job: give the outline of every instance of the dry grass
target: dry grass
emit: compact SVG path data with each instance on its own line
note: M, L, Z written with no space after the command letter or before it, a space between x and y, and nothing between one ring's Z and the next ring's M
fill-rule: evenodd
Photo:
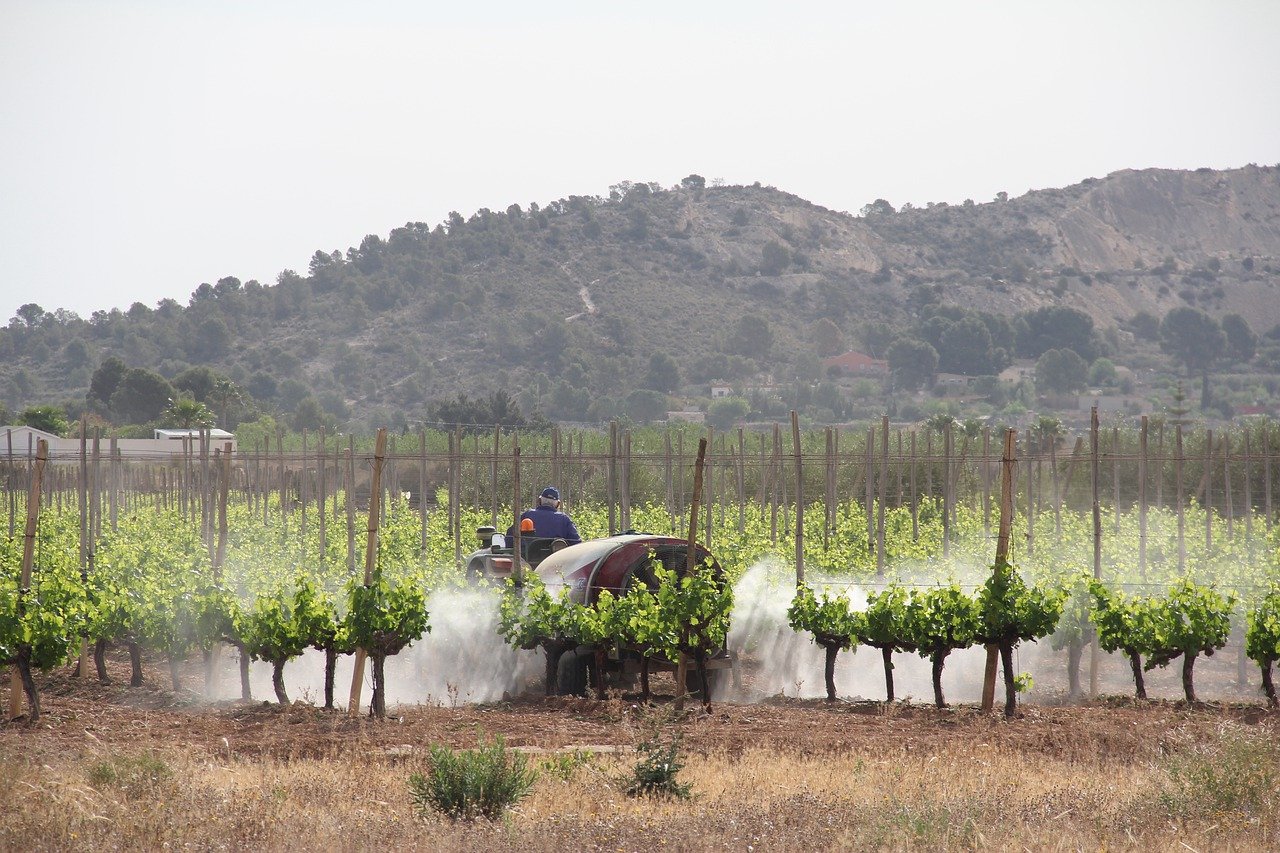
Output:
M1011 722L964 706L948 711L902 704L772 701L756 705L717 705L714 716L691 713L678 719L687 765L679 780L692 786L692 801L654 801L626 797L621 779L636 760L633 749L665 716L627 701L528 697L487 706L398 708L393 722L357 720L303 706L228 703L210 708L155 688L134 689L53 675L42 687L49 699L41 725L0 724L0 850L396 850L527 851L1032 849L1037 850L1276 850L1280 842L1280 717L1257 705L1185 706L1112 698L1084 707L1025 706ZM415 814L406 785L411 772L424 772L431 744L472 747L486 734L504 736L508 744L530 751L534 763L553 763L514 812L497 824L456 824Z
M425 749L345 750L324 758L287 759L269 755L201 754L195 749L140 751L88 742L84 751L39 763L25 760L8 738L0 762L0 849L217 849L324 850L384 848L442 850L950 849L988 848L1049 850L1144 849L1275 849L1280 843L1279 751L1270 732L1223 721L1206 737L1203 732L1172 733L1186 741L1161 758L1137 761L1100 755L1093 761L1028 753L1013 746L961 736L932 748L876 756L851 750L808 756L770 747L692 754L681 779L694 787L693 802L636 800L623 795L617 780L634 758L625 751L601 754L563 775L544 773L529 797L504 823L465 825L416 817L407 796L406 778L425 764ZM1223 798L1213 788L1234 781L1237 798Z

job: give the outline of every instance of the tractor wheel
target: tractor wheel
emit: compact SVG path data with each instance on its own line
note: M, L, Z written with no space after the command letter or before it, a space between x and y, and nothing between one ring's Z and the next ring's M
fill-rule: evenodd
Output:
M557 667L557 694L583 696L587 695L588 679L588 670L592 655L588 653L580 653L576 651L567 651L560 657Z

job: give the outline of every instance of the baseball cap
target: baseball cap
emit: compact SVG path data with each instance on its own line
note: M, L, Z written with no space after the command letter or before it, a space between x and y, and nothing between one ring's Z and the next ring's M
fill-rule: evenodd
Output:
M557 501L561 499L558 490L554 487L549 486L541 492L541 497Z

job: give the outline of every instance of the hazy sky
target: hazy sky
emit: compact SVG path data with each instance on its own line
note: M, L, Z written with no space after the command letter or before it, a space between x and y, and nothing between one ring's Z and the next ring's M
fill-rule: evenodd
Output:
M271 283L284 267L304 271L315 249L344 249L403 224L579 194L606 194L609 185L626 179L673 183L692 172L738 184L760 180L834 209L854 211L877 197L902 202L989 200L1001 189L1015 195L1131 167L1219 168L1280 162L1280 1L1042 2L644 2L305 2L0 0L0 324L25 302L80 312L172 297L183 303L200 283L229 275Z

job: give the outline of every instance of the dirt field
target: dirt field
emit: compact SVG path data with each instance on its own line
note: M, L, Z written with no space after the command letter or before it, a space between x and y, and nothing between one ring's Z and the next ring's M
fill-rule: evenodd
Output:
M1136 706L1126 698L1108 697L1086 706L1025 706L1014 720L982 715L969 705L941 712L921 705L780 700L674 715L666 698L647 709L630 697L596 700L527 698L481 706L399 708L383 723L298 705L286 708L264 703L203 705L194 696L73 679L62 673L43 679L45 716L35 728L19 720L0 729L0 849L208 849L639 850L1017 849L1272 850L1280 847L1280 717L1257 704L1215 704L1189 709L1168 701ZM532 793L503 823L457 824L416 815L407 794L407 777L426 768L430 744L467 747L498 733L543 769ZM636 761L634 748L655 730L680 733L690 802L627 798L618 780ZM163 684L158 667L148 680Z

